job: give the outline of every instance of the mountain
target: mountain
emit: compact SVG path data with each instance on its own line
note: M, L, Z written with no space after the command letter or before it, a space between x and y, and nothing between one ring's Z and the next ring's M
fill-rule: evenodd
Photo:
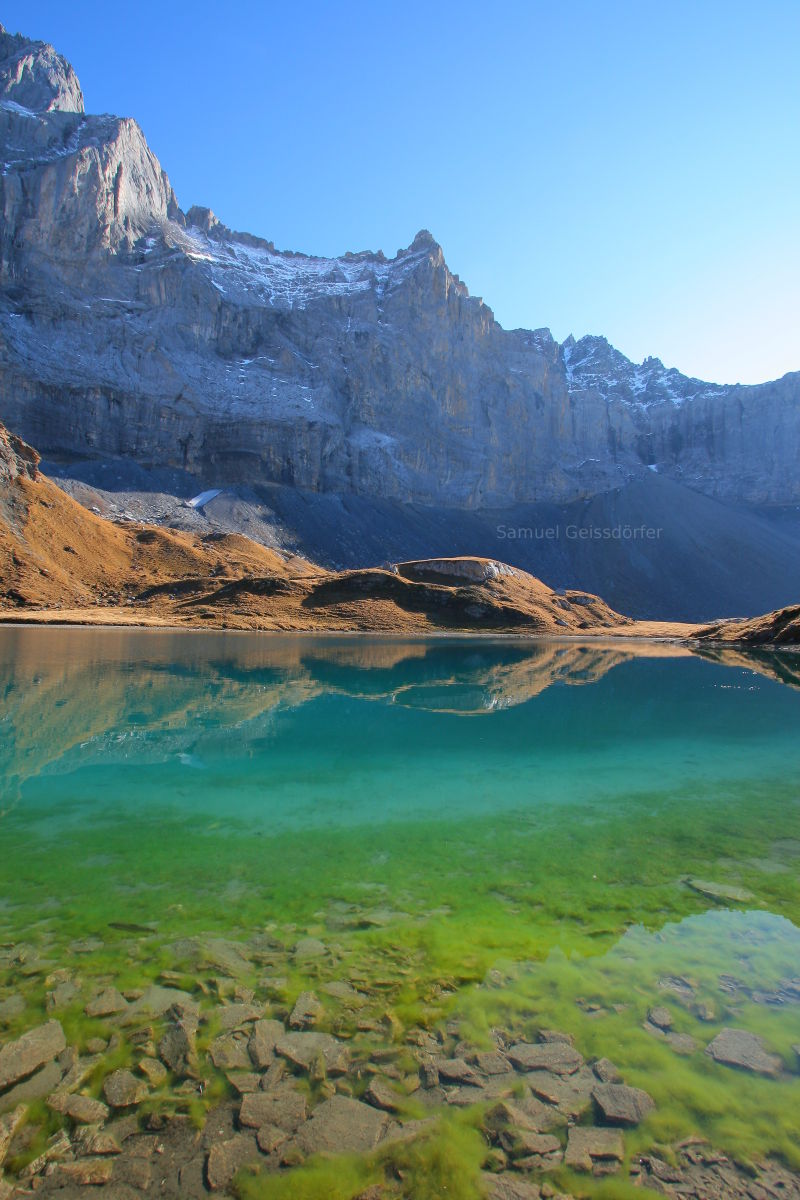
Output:
M113 460L123 476L131 464L182 472L188 492L222 487L247 492L269 524L274 514L293 549L308 549L297 509L310 512L312 529L326 526L326 511L387 506L387 529L399 531L391 553L452 554L436 530L493 526L492 556L519 507L545 512L590 501L602 512L620 509L638 525L656 525L655 514L666 512L665 538L679 550L666 562L658 545L638 546L617 559L605 595L632 600L636 613L697 618L764 610L793 600L800 585L800 532L790 521L776 528L755 506L781 511L800 504L800 373L753 388L702 383L650 359L636 366L598 336L557 343L548 330L505 330L449 269L436 239L424 231L392 258L370 251L329 259L277 250L271 242L226 228L206 207L182 208L134 119L87 115L73 68L51 47L3 32L0 36L0 198L0 418L34 444L70 479L76 460ZM545 567L564 562L560 583L594 578L597 557L587 545L569 545L556 560L546 546ZM675 585L690 611L659 605L659 576L684 566L698 586ZM349 530L336 524L316 554L331 565L353 565L339 549ZM710 512L732 548L716 570L703 529ZM515 542L512 560L530 567L541 549ZM742 564L757 562L752 581L742 581ZM381 530L365 520L365 533L374 540Z

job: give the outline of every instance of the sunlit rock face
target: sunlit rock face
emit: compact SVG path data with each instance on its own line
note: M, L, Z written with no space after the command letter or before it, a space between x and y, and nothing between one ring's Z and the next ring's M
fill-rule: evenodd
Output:
M369 251L332 260L279 251L269 242L229 230L206 208L181 209L164 172L133 119L85 115L80 87L71 66L51 47L0 33L0 144L2 148L0 255L0 418L47 454L129 456L143 463L185 467L210 483L269 482L465 509L491 508L526 501L565 501L609 490L653 469L714 496L753 503L791 503L800 499L800 375L757 387L725 387L688 379L651 358L637 367L599 337L557 344L548 331L504 330L447 266L440 246L425 230L392 258Z

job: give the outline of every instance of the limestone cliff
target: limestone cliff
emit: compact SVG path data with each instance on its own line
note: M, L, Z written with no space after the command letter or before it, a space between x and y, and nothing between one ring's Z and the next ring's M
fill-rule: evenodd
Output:
M548 331L505 330L447 267L440 245L425 231L392 258L368 251L331 260L276 250L272 243L227 229L207 208L180 209L167 177L134 120L84 114L81 90L70 66L50 47L1 33L0 41L0 144L2 148L0 255L0 418L48 454L77 457L115 455L185 468L208 483L278 482L309 489L476 510L527 502L564 502L606 491L654 470L710 495L755 504L786 504L800 501L800 374L757 387L726 387L690 380L653 359L635 366L599 337L557 344Z

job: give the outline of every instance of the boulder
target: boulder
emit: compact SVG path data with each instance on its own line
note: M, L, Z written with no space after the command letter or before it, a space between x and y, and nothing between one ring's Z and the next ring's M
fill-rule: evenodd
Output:
M656 1006L649 1009L648 1015L648 1019L651 1024L664 1031L671 1029L673 1025L673 1018L670 1010L663 1006Z
M593 1089L592 1096L603 1120L612 1125L633 1126L638 1125L656 1106L648 1093L641 1089L620 1084L600 1084Z
M564 1160L564 1165L574 1170L585 1171L592 1171L598 1162L608 1162L621 1163L624 1157L624 1144L622 1134L617 1130L578 1126L570 1128Z
M314 993L308 991L300 993L289 1017L289 1025L291 1029L300 1030L307 1029L318 1023L324 1013L324 1007Z
M59 1164L57 1168L57 1174L61 1179L82 1187L87 1186L103 1186L110 1183L113 1173L114 1165L112 1160L107 1157L90 1158L86 1157L73 1162L64 1162Z
M53 1061L66 1047L66 1040L61 1024L56 1020L52 1020L7 1043L0 1050L0 1091L31 1075L39 1068Z
M197 1073L197 1062L194 1020L180 1020L174 1021L167 1029L158 1044L158 1054L163 1063L180 1078Z
M246 1071L251 1069L252 1064L248 1049L248 1034L240 1031L220 1035L211 1042L208 1052L214 1066L223 1071L234 1070L241 1070Z
M258 1019L253 1024L248 1043L248 1051L253 1064L260 1070L266 1070L275 1059L275 1047L277 1042L285 1036L286 1032L282 1022L272 1019Z
M240 1124L246 1127L258 1129L268 1126L276 1127L287 1133L293 1133L307 1118L307 1102L305 1096L289 1083L282 1083L269 1092L257 1092L244 1095L239 1114Z
M68 1116L74 1123L87 1125L102 1124L109 1117L109 1109L107 1105L100 1101L84 1095L72 1095L55 1093L48 1101L50 1107L62 1114Z
M348 1055L347 1048L330 1034L314 1032L294 1032L285 1034L276 1042L275 1053L308 1073L321 1061L326 1072L331 1075L346 1074L348 1063Z
M128 1002L116 988L110 987L105 989L97 995L85 1006L85 1014L90 1017L99 1018L110 1016L123 1012L129 1007Z
M220 1027L223 1031L233 1030L256 1021L263 1015L264 1007L251 1004L237 1002L223 1005L216 1009L216 1015L219 1021Z
M541 1190L537 1184L522 1177L506 1173L498 1174L493 1174L489 1172L482 1172L481 1181L486 1197L490 1200L540 1200Z
M517 1069L527 1072L542 1070L561 1075L572 1075L584 1062L583 1056L566 1041L549 1041L535 1044L518 1043L510 1047L506 1052L509 1060Z
M364 1094L364 1100L374 1107L386 1112L397 1112L400 1106L399 1097L387 1081L375 1076L370 1082Z
M213 1143L209 1151L206 1166L206 1176L210 1190L217 1191L226 1189L240 1169L248 1163L258 1160L259 1152L255 1137L250 1134L236 1134L231 1138Z
M314 1111L310 1120L298 1130L294 1143L304 1155L320 1153L366 1153L376 1147L388 1125L387 1115L360 1101L337 1095L321 1103Z
M732 1028L724 1028L709 1045L706 1052L719 1063L751 1072L773 1077L779 1076L783 1063L780 1058L766 1050L761 1039L755 1035L743 1030Z
M463 1058L437 1058L434 1063L438 1073L440 1081L446 1083L454 1083L477 1086L480 1084L481 1080L474 1067L467 1064Z
M105 1080L103 1086L103 1093L109 1105L114 1108L124 1108L138 1105L148 1094L148 1088L145 1081L136 1077L130 1070L122 1068L112 1072Z

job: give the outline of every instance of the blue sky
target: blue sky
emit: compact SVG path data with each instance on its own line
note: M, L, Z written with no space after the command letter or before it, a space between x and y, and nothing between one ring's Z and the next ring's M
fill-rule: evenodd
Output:
M449 264L507 327L548 325L557 338L600 332L636 361L650 353L690 374L713 380L755 382L800 369L800 9L798 0L665 2L477 3L467 0L238 2L116 5L12 0L1 7L5 26L52 42L74 63L90 110L136 116L169 174L183 208L206 203L229 225L272 239L277 246L329 255L370 247L392 254L427 226L442 244Z

